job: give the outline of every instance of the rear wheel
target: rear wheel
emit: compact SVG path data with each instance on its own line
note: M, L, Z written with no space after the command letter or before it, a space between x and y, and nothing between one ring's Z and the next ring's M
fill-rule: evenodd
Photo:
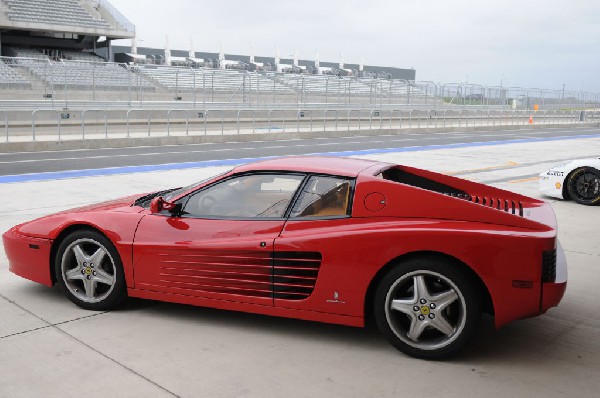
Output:
M481 312L480 300L476 285L464 274L452 264L435 258L424 257L410 260L397 265L382 279L376 292L374 303L374 313L379 328L383 334L394 347L410 356L427 359L440 359L454 354L463 348L472 337L479 323Z
M578 203L585 205L600 205L600 171L591 167L583 167L575 170L567 179L567 187L570 197Z
M118 305L127 297L126 288L122 264L118 253L113 244L104 236L96 231L82 230L70 234L62 241L57 251L55 262L55 274L57 283L69 299L82 308L93 310L108 310Z

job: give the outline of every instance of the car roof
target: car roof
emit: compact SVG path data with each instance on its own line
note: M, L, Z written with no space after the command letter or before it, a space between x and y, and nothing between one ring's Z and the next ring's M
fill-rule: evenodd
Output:
M292 157L284 157L274 158L242 165L232 171L236 173L254 171L296 171L310 173L329 174L342 176L355 177L364 170L381 164L381 168L390 166L390 164L371 160L341 157L311 156L294 156Z

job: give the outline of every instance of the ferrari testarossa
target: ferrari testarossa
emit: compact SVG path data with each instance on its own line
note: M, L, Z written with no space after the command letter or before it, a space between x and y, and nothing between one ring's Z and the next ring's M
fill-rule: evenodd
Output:
M578 203L586 205L600 205L600 158L587 158L583 159L577 159L557 165L539 175L540 192L544 195L561 199L572 199Z
M420 169L367 160L319 157L295 157L274 159L241 166L226 173L190 186L122 199L54 214L13 227L2 236L12 273L49 286L57 284L71 301L85 309L104 310L118 306L127 296L363 327L366 319L373 319L392 346L412 356L431 359L446 357L459 351L473 337L483 311L494 315L497 328L517 319L539 315L560 302L566 287L567 274L565 257L556 236L556 218L550 206L542 201L481 184Z

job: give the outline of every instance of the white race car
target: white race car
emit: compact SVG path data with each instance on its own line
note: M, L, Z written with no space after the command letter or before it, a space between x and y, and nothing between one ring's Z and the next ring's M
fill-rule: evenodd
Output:
M540 193L547 196L563 199L572 199L581 204L588 205L600 205L600 158L589 158L585 159L578 159L557 165L539 175Z

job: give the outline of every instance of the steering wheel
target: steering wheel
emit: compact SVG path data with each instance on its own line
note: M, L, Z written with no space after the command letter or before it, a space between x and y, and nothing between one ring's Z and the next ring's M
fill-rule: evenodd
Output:
M239 209L235 211L227 215L231 217L248 218L252 218L256 217L256 214L248 210L243 209Z
M200 199L199 204L199 211L202 215L203 214L209 215L217 203L217 201L213 196L205 195Z

